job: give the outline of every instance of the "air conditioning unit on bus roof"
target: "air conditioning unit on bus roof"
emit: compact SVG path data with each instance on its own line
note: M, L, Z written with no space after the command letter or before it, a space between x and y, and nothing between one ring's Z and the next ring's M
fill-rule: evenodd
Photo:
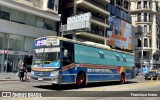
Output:
M97 46L103 48L110 49L110 46L97 43L89 41L85 41L82 43L85 43L91 45Z

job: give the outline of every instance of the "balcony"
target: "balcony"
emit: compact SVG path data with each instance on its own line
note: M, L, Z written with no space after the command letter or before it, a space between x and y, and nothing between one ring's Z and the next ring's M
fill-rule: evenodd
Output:
M136 24L152 24L152 20L150 19L145 19L141 20L143 19L138 19L137 21L136 19Z
M103 5L98 2L91 0L85 0L88 2L102 9L106 10L106 9L105 5Z
M151 12L152 12L152 7L142 7L140 6L135 9L131 9L131 12L144 12L142 11L146 12L144 11Z
M140 36L144 33L142 32L136 32L135 34L136 36Z
M77 5L89 10L90 11L94 12L98 12L106 16L110 15L110 13L106 10L106 6L98 2L91 0L77 0Z
M105 36L105 31L101 29L95 28L92 27L90 31L89 30L85 30L81 29L82 30L73 31L70 33L75 33L76 35L88 37L98 40L104 40L105 39L104 34ZM67 32L67 23L66 25L62 25L61 30L64 34L65 33Z
M92 19L91 20L92 24L95 24L102 27L106 27L109 28L109 23L107 19L101 16L100 16L93 14L92 15ZM77 14L81 14L86 12L84 11L81 11L77 12Z
M80 32L76 33L76 35L90 38L100 41L103 41L105 39L104 35L104 31L103 30L99 30L91 29L91 31Z
M91 32L90 30L91 33L96 35L101 36L103 37L104 35L104 30L97 29L95 28L91 28Z
M136 31L135 36L151 36L151 32L137 32Z
M146 47L140 47L136 46L135 49L137 51L142 51L140 50L147 51L151 51L151 47L150 46Z
M106 19L94 16L92 16L92 20L91 21L92 23L102 27L106 27L109 28L109 24Z

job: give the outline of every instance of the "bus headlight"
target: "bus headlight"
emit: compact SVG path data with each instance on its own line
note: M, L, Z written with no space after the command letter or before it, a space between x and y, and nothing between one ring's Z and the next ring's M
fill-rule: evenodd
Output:
M33 68L37 68L38 66L39 65L34 65Z
M55 71L51 72L50 76L58 76L59 72L60 71Z
M31 71L31 75L34 75L34 71Z

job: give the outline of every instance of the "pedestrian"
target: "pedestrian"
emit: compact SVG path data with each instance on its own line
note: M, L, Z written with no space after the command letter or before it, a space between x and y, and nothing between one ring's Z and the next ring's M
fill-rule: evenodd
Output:
M25 76L25 81L29 81L29 77L27 71L27 69L24 76Z
M20 60L18 67L19 65L19 77L22 82L24 81L24 73L26 72L26 68L23 66L24 64L22 60Z
M5 59L4 66L4 72L7 72L7 65L8 61L6 60Z

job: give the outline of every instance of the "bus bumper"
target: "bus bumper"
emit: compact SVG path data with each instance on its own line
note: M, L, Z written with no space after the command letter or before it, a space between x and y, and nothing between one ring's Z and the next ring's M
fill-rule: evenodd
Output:
M48 83L57 84L61 84L60 79L57 77L44 77L34 76L30 76L31 78L32 79L36 81L38 81Z

